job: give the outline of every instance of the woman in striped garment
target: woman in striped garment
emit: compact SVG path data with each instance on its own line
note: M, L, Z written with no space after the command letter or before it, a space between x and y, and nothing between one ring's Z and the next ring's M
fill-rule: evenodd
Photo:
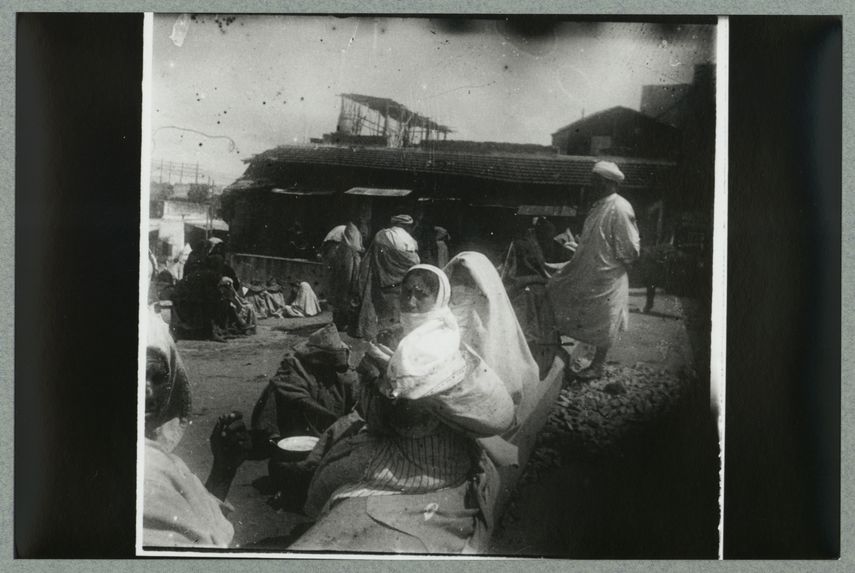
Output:
M481 452L475 439L502 434L514 423L514 404L502 380L473 350L462 343L457 322L448 305L451 291L447 276L438 268L428 265L415 265L405 275L400 300L403 335L395 350L379 342L372 343L358 370L361 382L360 412L364 423L343 433L347 438L321 441L312 456L321 457L309 488L305 509L307 515L315 517L327 506L342 498L429 492L460 485L473 475Z

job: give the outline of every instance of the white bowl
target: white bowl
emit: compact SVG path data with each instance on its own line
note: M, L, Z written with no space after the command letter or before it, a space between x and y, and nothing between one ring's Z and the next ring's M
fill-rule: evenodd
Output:
M282 450L288 452L310 452L318 442L319 438L312 436L294 436L290 437L284 438L277 442L277 447Z

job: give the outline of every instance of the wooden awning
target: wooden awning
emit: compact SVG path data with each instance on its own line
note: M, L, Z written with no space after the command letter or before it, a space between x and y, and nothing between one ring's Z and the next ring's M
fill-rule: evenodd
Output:
M404 197L410 194L413 190L403 189L368 188L366 187L354 187L345 192L345 194L362 196L383 197Z

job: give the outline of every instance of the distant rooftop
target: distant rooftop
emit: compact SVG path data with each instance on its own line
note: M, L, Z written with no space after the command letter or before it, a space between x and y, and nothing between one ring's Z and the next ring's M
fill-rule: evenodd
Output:
M630 117L638 118L649 123L655 123L660 124L662 123L646 114L623 106L615 106L592 114L581 118L562 127L555 131L552 135L554 135L589 124L594 123L606 117L613 116L613 118L617 118L621 117L625 118Z

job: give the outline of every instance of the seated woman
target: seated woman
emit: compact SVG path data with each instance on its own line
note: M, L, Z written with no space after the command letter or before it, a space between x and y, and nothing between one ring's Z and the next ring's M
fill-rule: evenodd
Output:
M215 320L215 333L224 336L230 335L237 336L256 333L256 314L252 304L238 294L235 288L233 279L224 275L220 280L218 287L220 294L220 303L218 315Z
M225 516L231 508L225 498L238 467L245 458L249 448L249 436L237 411L220 417L212 432L210 440L214 461L205 486L172 451L181 439L189 419L191 409L188 379L175 345L163 320L153 313L148 318L146 375L145 422L145 448L142 463L144 471L143 508L143 545L147 547L226 547L231 541L235 530Z
M286 303L282 288L280 284L276 278L272 277L266 282L266 296L268 309L271 311L271 316L281 317Z
M449 554L485 552L499 515L507 503L561 387L562 362L557 359L546 377L540 380L506 296L498 296L502 286L495 269L478 253L463 253L446 268L450 276L452 312L463 319L454 338L461 338L458 348L467 361L476 356L481 374L501 400L491 401L489 393L470 390L478 376L468 372L459 386L459 396L439 394L422 398L389 400L384 397L413 386L399 376L399 367L392 368L384 358L391 351L376 342L360 366L363 412L386 412L379 422L369 415L366 422L354 423L352 417L338 420L325 434L305 464L322 465L315 476L315 513L325 497L334 498L318 521L288 548L292 551L322 551ZM407 340L439 359L447 354L442 345L454 331L454 323L442 309L446 286L437 289L436 315L421 318L426 326L414 328L409 313L404 320L407 335L398 347L401 363L434 364L438 379L454 358L436 361L418 359ZM430 400L451 401L470 415L463 424L441 407L428 408ZM447 440L443 454L418 446L418 441L432 446L429 440ZM478 295L477 304L462 309L461 287L472 290L467 297ZM442 439L427 431L437 420L442 424ZM471 398L477 396L484 409L471 408ZM336 486L340 483L360 482L363 489L355 491L354 485ZM510 398L511 391L520 398L515 406ZM471 430L473 420L480 420L478 431ZM492 422L490 411L502 411ZM417 434L419 420L427 422ZM383 458L371 455L379 450L385 454ZM419 479L403 480L416 473ZM434 464L441 459L441 473ZM502 429L510 420L515 420L509 428ZM407 434L420 437L406 440ZM362 472L353 468L362 463Z
M322 439L313 455L323 453L311 482L305 507L306 515L317 517L324 509L344 498L381 496L430 492L465 484L475 473L480 452L475 438L502 434L514 423L514 406L502 380L473 350L462 343L456 319L448 306L451 290L447 276L438 268L428 265L416 265L405 274L400 297L402 337L394 352L385 344L371 342L366 358L360 366L360 410L365 423L358 430L343 432L346 437L332 443Z
M303 318L315 316L321 312L319 301L316 295L308 282L292 283L292 299L290 303L285 305L282 311L283 316L287 318Z
M257 319L264 319L275 315L274 310L270 307L268 294L266 286L258 279L253 279L248 286L245 287L244 299L253 307Z
M462 340L474 349L492 369L500 373L505 384L515 403L520 404L526 384L539 380L539 370L498 273L493 265L483 254L469 251L456 255L445 268L452 286L450 307L464 335Z

